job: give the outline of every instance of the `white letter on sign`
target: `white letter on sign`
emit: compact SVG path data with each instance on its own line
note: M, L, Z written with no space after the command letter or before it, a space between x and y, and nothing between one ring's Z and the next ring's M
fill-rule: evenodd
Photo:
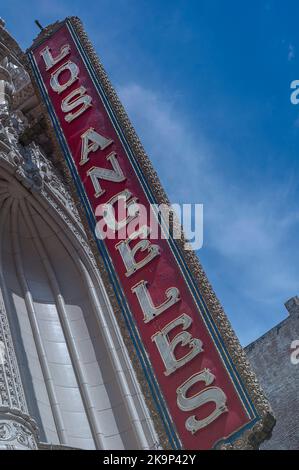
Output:
M81 159L79 163L80 165L84 165L89 159L89 153L97 151L97 149L103 150L111 144L114 141L105 137L97 132L96 132L94 128L90 128L81 135L82 142L81 155Z
M74 63L70 61L68 61L60 67L51 75L50 84L51 88L56 92L60 94L60 93L66 89L78 79L79 70L78 66ZM63 84L59 84L59 78L60 74L65 71L69 71L70 72L70 76L68 80Z
M189 332L185 331L178 334L169 342L168 334L175 328L181 324L184 331L192 325L192 318L185 313L168 324L159 332L152 336L152 341L155 342L166 368L164 374L167 376L187 363L201 352L203 351L202 345L202 341L196 338L193 338ZM176 347L180 344L182 346L189 346L189 352L179 359L176 359L174 352Z
M71 92L67 97L63 99L61 105L62 112L69 113L65 117L66 122L70 122L79 116L87 109L91 106L92 99L89 95L85 95L86 91L85 87L81 86L80 87ZM78 107L79 106L81 107L73 113L69 112Z
M130 242L140 236L146 236L150 233L150 229L146 226L142 226L136 231L131 234L126 240L119 243L116 246L121 256L127 271L126 271L125 275L128 277L138 270L143 267L147 264L153 259L160 254L159 246L151 243L148 239L143 239L136 243L132 249L130 246ZM147 255L141 260L137 262L135 258L138 251L143 252L147 251Z
M187 397L188 390L195 384L201 381L205 382L205 386L212 384L216 377L211 373L209 369L205 369L200 372L192 376L177 389L177 403L179 408L183 411L189 411L194 410L209 402L214 402L216 406L213 412L205 418L198 420L195 415L191 416L185 421L185 428L193 434L204 427L205 427L211 423L222 414L228 411L226 404L227 398L223 391L218 387L209 387L190 397Z
M48 46L40 52L40 54L43 58L46 66L46 70L50 69L59 62L67 56L70 52L70 47L68 44L61 47L60 54L54 58L53 57L51 51L51 50Z
M136 294L142 311L144 315L144 322L147 323L162 313L180 300L180 296L179 291L176 287L171 287L165 290L166 300L161 304L155 308L150 295L146 287L148 281L142 280L138 284L131 288L132 292Z
M90 168L87 172L91 179L95 190L95 197L98 197L104 194L105 190L101 188L100 184L99 179L102 179L113 182L121 182L126 179L120 166L117 160L116 154L117 153L113 152L107 156L107 160L111 163L113 170L98 167L94 167Z

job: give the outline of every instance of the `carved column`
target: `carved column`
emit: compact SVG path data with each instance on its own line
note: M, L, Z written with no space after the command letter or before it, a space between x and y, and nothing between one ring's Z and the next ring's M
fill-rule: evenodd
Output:
M29 417L23 388L19 372L6 312L1 292L0 299L0 449L37 449L37 429L34 421Z

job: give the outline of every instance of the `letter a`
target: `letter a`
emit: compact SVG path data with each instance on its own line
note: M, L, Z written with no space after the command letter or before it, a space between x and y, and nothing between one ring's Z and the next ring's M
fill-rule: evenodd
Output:
M109 146L114 140L107 138L95 131L95 129L91 127L85 132L81 136L82 141L81 154L81 159L79 163L80 165L84 165L89 159L88 155L91 152L95 152L99 147L101 151Z

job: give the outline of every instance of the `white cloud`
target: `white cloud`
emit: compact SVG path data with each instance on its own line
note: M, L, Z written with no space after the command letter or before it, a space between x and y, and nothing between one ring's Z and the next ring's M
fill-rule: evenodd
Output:
M122 101L138 132L146 149L155 161L155 166L163 180L167 185L172 202L192 202L183 198L195 194L198 183L199 173L208 160L208 148L200 135L196 134L196 144L194 141L194 137L186 124L178 116L173 102L162 97L152 91L137 84L124 85L117 88ZM184 184L189 178L188 187ZM181 183L177 178L181 174Z

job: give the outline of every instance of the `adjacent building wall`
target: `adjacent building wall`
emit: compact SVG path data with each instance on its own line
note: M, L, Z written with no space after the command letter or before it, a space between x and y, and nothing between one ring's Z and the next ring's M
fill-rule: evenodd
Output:
M288 301L285 305L289 313L289 317L245 348L246 353L269 400L274 412L277 422L270 439L262 444L261 449L299 449L299 364L292 363L291 358L292 349L291 346L292 342L299 339L299 298L295 297Z

